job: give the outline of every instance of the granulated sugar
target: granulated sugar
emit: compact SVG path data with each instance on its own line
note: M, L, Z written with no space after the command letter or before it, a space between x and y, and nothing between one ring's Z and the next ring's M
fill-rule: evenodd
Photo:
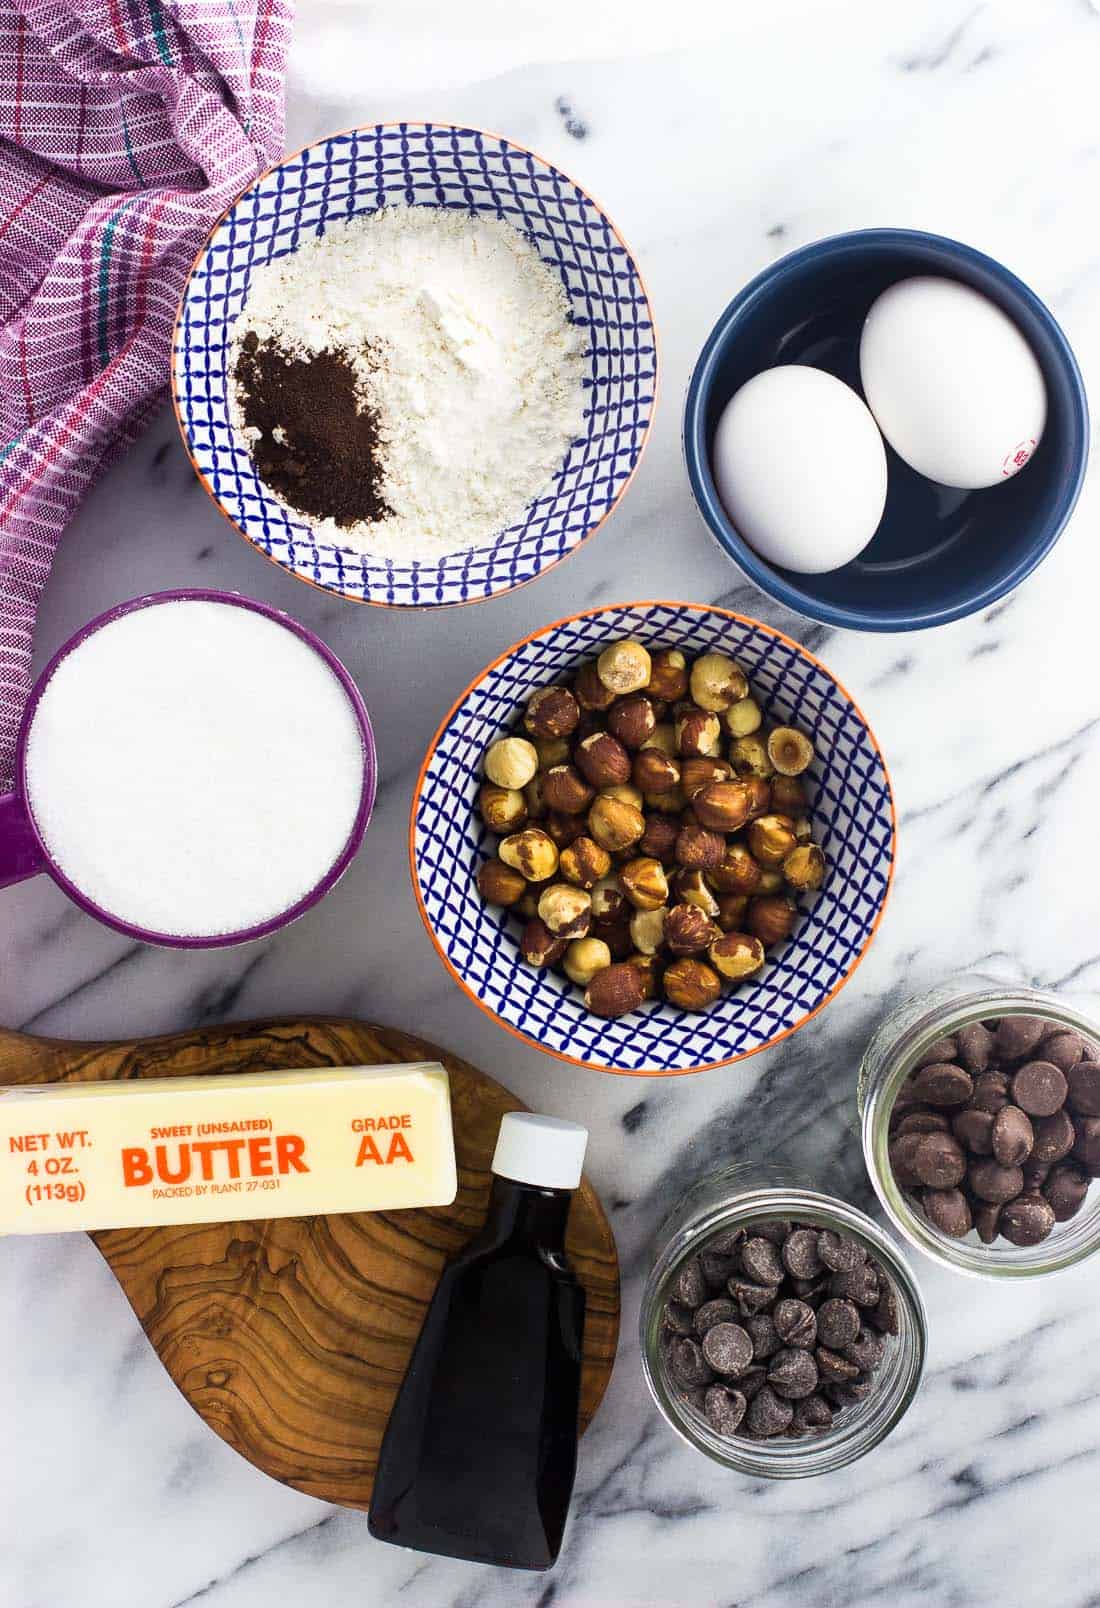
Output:
M392 516L349 524L303 512L320 540L400 561L435 560L446 554L489 544L548 486L583 427L586 347L581 331L569 321L569 301L556 270L541 260L535 247L507 221L454 209L393 205L328 227L326 235L253 272L248 299L234 332L229 372L236 375L245 340L251 335L289 354L337 352L354 364L364 408L370 410L377 428L374 485ZM261 459L273 444L250 426L246 389L235 381L231 403L235 425ZM295 443L284 433L264 432L293 454ZM286 489L281 500L293 505L294 492Z
M27 750L27 789L35 822L53 858L71 882L98 906L118 919L166 936L215 936L239 932L281 915L315 887L338 859L351 834L362 791L364 758L360 729L346 692L324 660L294 633L252 610L211 601L177 600L130 612L91 634L62 661L46 686L33 718Z

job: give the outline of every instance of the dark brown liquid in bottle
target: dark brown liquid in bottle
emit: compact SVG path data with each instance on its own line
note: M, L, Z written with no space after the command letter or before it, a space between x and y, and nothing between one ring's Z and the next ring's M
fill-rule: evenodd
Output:
M521 1569L547 1569L555 1562L560 1546L574 1482L585 1296L563 1253L565 1229L572 1193L540 1188L493 1176L487 1225L443 1272L385 1433L369 1516L370 1532L377 1538L416 1550Z

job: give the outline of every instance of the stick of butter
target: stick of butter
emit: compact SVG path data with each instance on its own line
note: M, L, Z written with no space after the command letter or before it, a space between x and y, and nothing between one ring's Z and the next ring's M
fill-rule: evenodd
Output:
M0 1234L118 1228L449 1205L458 1191L447 1072L435 1062L394 1066L24 1086L0 1089Z

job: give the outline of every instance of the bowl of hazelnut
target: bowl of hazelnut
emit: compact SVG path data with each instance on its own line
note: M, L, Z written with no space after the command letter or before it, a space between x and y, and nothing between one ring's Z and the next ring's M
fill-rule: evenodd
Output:
M479 675L453 705L430 744L414 793L410 827L412 883L426 928L447 969L468 995L507 1029L565 1061L635 1076L686 1073L735 1061L780 1040L815 1015L853 973L874 935L887 899L895 860L896 820L888 774L875 737L849 694L808 650L771 627L710 605L641 601L602 607L550 624L510 648Z

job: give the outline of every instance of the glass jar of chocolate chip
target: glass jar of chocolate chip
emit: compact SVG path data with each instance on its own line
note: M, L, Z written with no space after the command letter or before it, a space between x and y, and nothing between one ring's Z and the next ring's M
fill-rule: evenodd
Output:
M927 1344L926 1314L918 1286L897 1247L865 1214L782 1166L749 1164L734 1166L696 1185L669 1217L659 1235L658 1254L644 1290L640 1320L643 1369L652 1395L667 1422L693 1447L731 1469L754 1476L792 1478L828 1472L853 1462L880 1443L908 1410L921 1381Z
M970 975L908 1001L883 1022L866 1049L860 1072L858 1093L866 1166L888 1216L910 1243L947 1266L978 1276L1024 1278L1048 1274L1083 1260L1100 1246L1100 1083L1100 1027L1052 993L999 986Z

